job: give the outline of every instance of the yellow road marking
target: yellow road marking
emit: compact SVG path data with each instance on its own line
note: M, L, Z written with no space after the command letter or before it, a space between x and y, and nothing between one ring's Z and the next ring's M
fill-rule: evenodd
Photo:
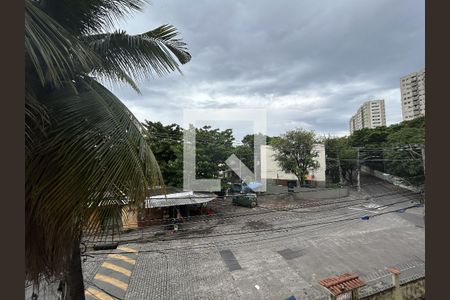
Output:
M117 279L104 275L98 273L98 274L94 275L96 276L93 278L101 281L112 285L121 289L125 291L127 290L128 284L125 283Z
M98 290L91 287L85 289L85 294L86 296L91 295L98 299L103 300L114 300L114 298L113 298L107 294L103 292Z
M127 257L123 255L117 254L109 254L108 257L111 258L118 259L133 265L135 264L135 260Z
M117 249L127 252L137 253L138 251L134 249L124 246L119 246Z
M104 262L102 265L103 268L106 268L123 274L129 277L131 276L131 271L128 270L124 268L113 264L108 262Z

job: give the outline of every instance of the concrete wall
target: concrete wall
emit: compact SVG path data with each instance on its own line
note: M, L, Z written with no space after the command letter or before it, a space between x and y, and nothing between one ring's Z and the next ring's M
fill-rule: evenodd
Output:
M348 187L334 188L300 188L296 187L294 190L294 197L300 199L327 199L347 197L349 195L349 191ZM286 186L275 185L275 180L267 180L267 194L280 194L289 192L288 191Z
M277 180L275 179L286 180L297 180L297 178L294 174L285 172L279 167L277 162L274 157L275 152L273 148L269 145L262 145L261 148L261 177L264 179L272 179Z
M262 167L261 172L261 178L268 180L274 180L278 179L283 180L297 180L297 177L293 173L289 173L285 172L279 167L278 162L274 159L275 150L269 145L261 146L261 163ZM325 148L323 144L316 144L314 149L317 151L319 156L316 159L319 164L319 168L315 170L310 170L310 174L312 178L312 180L318 183L317 186L323 186L325 182L325 173L326 167L325 152Z
M349 196L349 191L347 187L344 187L340 188L334 188L320 189L314 190L314 189L303 191L301 192L299 197L307 199L331 199L345 197Z
M425 299L425 278L420 279L403 284L400 287L403 300L410 300ZM394 287L376 294L361 298L365 300L389 300L394 299Z
M420 189L416 187L409 185L408 185L399 177L389 174L378 171L370 168L366 166L361 166L361 172L362 172L386 181L395 185L414 192L420 192Z

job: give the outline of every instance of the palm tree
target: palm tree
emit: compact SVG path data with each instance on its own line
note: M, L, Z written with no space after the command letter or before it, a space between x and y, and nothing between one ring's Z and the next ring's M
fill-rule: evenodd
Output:
M142 134L141 124L118 98L100 83L99 79L122 82L130 85L139 93L136 80L148 77L165 75L173 71L180 71L179 64L187 63L191 57L174 27L165 25L139 35L129 35L123 31L108 32L115 19L141 9L145 2L140 0L26 0L25 4L26 120L26 279L38 283L43 278L57 278L66 282L68 289L66 299L84 299L84 291L79 246L83 228L95 233L100 227L92 216L107 198L117 202L124 198L137 207L143 202L150 189L162 184L161 176L155 159Z

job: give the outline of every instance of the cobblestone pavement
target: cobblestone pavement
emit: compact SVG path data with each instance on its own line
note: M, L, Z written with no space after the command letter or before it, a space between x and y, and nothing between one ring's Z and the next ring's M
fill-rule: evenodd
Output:
M418 225L423 207L410 208L418 218L413 220L403 217L402 209L417 205L418 195L378 181L368 180L361 193L352 192L349 198L322 200L314 205L305 205L301 200L290 199L287 207L269 208L262 203L257 209L236 207L229 213L209 219L198 219L184 225L182 230L174 234L154 235L162 230L159 226L148 228L145 232L136 234L134 242L130 242L127 246L138 250L124 294L118 299L285 299L293 295L299 299L326 299L327 293L318 283L320 279L348 272L358 273L368 284L365 294L390 286L386 271L388 267L397 266L402 272L402 280L423 275L425 250L424 243L424 227ZM92 280L97 265L105 263L105 253L90 252L93 258L87 258L85 272L86 280ZM225 208L229 204L223 202L218 204Z

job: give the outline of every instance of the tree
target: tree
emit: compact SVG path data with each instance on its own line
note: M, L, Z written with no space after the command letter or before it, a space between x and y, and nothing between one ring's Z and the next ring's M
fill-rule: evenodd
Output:
M338 138L329 137L324 140L325 144L325 148L327 161L327 167L326 172L333 182L340 182L341 178L347 180L352 186L354 182L354 174L356 174L357 169L357 165L356 161L357 157L357 151L349 145L349 137L342 137Z
M84 293L79 246L83 229L89 234L98 232L100 224L91 217L107 201L119 207L120 200L128 200L131 205L140 206L150 189L160 184L160 173L155 159L142 134L143 128L133 115L98 79L124 82L139 91L135 80L156 75L160 76L179 70L179 63L187 63L191 57L174 27L165 25L139 35L129 35L122 31L106 33L115 19L140 9L145 2L140 0L91 1L85 0L25 0L25 35L26 97L25 102L26 124L26 200L25 205L26 235L26 279L38 283L41 278L55 278L65 281L67 288L66 299L84 299ZM101 210L110 214L112 210Z
M196 152L196 178L201 179L218 178L221 172L228 170L225 162L229 156L233 153L233 145L234 139L232 129L228 129L221 131L218 129L211 129L211 126L205 126L201 128L196 128L196 141L197 145Z
M252 172L255 172L254 168L255 156L254 142L255 140L255 134L247 134L242 140L242 145L235 146L234 153ZM271 142L271 137L266 136L260 133L256 134L260 141L265 139L266 144ZM260 161L260 156L261 148L256 149L256 158L257 162Z
M146 120L143 125L146 129L145 133L145 137L158 163L165 185L181 188L183 185L183 165L182 161L183 145L183 132L181 127L177 124L164 125L160 122L153 122Z
M353 147L363 147L360 153L361 163L373 169L401 177L406 181L415 185L420 185L424 183L424 176L420 145L424 145L425 141L425 117L420 117L409 121L406 121L386 127L379 127L372 129L365 128L354 132L348 139L349 145Z
M300 129L290 131L278 138L273 139L271 144L275 150L275 159L283 171L293 173L298 179L301 185L303 185L305 180L305 176L309 174L309 171L319 168L319 164L315 158L318 157L318 152L314 149L314 145L317 141L316 136L314 132Z
M159 122L153 122L147 121L143 124L146 129L145 132L146 139L150 146L159 164L164 181L166 185L177 187L182 187L183 183L183 137L184 129L176 124L164 125ZM195 130L196 134L196 178L201 179L218 178L221 172L226 170L225 160L233 153L233 145L234 137L231 129L227 129L222 131L218 129L212 129L210 125L199 128L190 127L188 130Z
M384 158L387 160L385 165L386 172L403 178L409 183L416 185L420 185L424 183L425 177L423 170L423 165L421 149L415 145L424 145L425 141L425 132L423 128L407 127L403 127L389 135L387 145L389 147L385 152Z
M371 129L367 128L354 132L349 138L349 144L353 147L361 147L363 148L360 153L360 161L369 167L373 169L379 170L384 172L384 165L383 158L384 154L382 149L386 143L389 135L389 131L386 126L382 126Z

